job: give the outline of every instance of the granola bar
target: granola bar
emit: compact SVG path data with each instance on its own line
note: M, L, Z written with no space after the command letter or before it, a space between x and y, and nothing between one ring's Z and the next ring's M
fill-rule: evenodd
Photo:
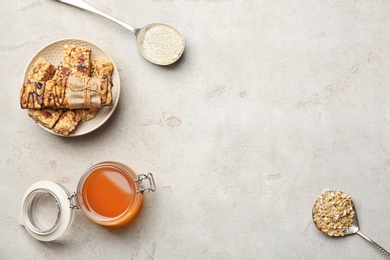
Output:
M107 79L106 84L101 84L101 103L104 105L108 105L112 104L112 94L111 89L112 87L111 78L113 70L113 64L110 62L105 62L95 58L96 59L92 59L91 66L92 64L91 71L91 77L98 77L102 79ZM78 109L74 111L76 112L81 119L81 122L85 122L95 118L98 112L99 108L92 109Z
M33 66L30 70L26 79L28 83L33 82L40 81L44 81L48 80L52 78L56 70L56 68L46 60L43 58L39 57L35 62Z
M58 121L55 125L53 129L53 133L54 132L61 135L68 136L76 127L81 119L80 118L74 111L70 110L64 112Z
M44 126L51 129L56 124L63 112L62 110L44 109L40 110L36 109L31 109L28 114L35 122L39 123Z
M110 62L105 62L95 58L96 59L92 59L92 69L91 76L94 76L99 77L103 79L107 79L107 85L103 86L102 86L101 90L102 98L102 104L110 105L112 102L112 94L111 90L112 86L111 79L113 71L113 64Z
M91 49L87 47L83 47L73 44L64 46L63 58L62 67L61 65L62 71L62 75L67 76L71 75L80 77L81 76L90 76L91 72Z
M67 108L67 104L66 91L64 86L60 83L56 81L52 80L46 81L37 81L32 83L28 83L24 84L21 90L20 95L20 103L22 108L40 109L47 108Z
M39 81L32 83L27 83L23 85L20 95L20 103L22 108L32 108L37 109L52 108L56 109L67 108L74 109L82 107L87 108L95 108L106 104L102 104L102 97L100 91L104 86L107 86L107 79L98 78L80 77L69 76L60 81L49 80L47 81Z
M55 67L42 57L39 57L35 62L30 70L26 79L26 83L31 83L39 81L45 81L50 79L55 73ZM59 118L63 112L48 109L42 110L34 109L30 109L29 116L36 122L40 123L40 124L49 128L52 128Z
M78 109L74 110L76 114L80 117L81 121L82 122L86 122L95 118L99 109L100 108L96 108L94 109Z
M91 57L91 48L82 47L77 45L65 45L63 55L63 62L60 63L58 69L57 78L62 79L68 76L91 76L91 64L92 66ZM74 110L74 111L82 122L85 122L95 118L99 108L92 108L90 109L78 109ZM102 97L102 101L104 101L103 96Z

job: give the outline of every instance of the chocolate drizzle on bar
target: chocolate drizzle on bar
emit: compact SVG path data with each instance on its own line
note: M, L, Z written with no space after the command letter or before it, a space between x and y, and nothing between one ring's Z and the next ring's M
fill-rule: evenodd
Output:
M35 107L36 104L40 106L43 104L43 96L46 83L47 82L36 82L34 83L30 83L29 85L34 87L29 89L28 92L26 104L27 106L24 108L31 108ZM22 98L21 102L22 108L24 104L22 102L24 101ZM42 90L43 88L43 92Z
M37 109L44 108L64 108L67 106L66 101L66 94L65 81L56 81L51 80L47 81L39 81L31 83L26 83L23 87L21 91L21 108L33 108Z
M97 108L103 105L110 105L103 103L103 97L101 94L101 89L107 86L107 78L103 79L96 77L79 77L71 76L61 80L55 81L51 80L47 81L40 81L32 83L25 83L21 91L21 98L20 100L22 108L32 108L36 109L51 108L57 109L68 108L72 109L79 108Z

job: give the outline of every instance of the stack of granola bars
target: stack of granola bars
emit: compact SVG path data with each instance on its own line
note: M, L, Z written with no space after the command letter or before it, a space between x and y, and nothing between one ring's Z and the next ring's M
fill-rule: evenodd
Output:
M57 68L42 57L37 60L29 72L26 81L21 90L20 97L20 103L22 108L29 109L29 116L42 125L50 129L55 133L66 136L76 129L79 123L93 119L101 106L108 106L112 104L112 86L111 79L113 71L113 63L104 61L92 57L92 50L87 47L83 47L76 45L70 44L64 46L63 55L63 61L59 64Z

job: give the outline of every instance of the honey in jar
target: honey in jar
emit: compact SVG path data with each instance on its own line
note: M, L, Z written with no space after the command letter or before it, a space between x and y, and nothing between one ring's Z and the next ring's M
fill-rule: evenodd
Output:
M75 209L80 209L89 219L98 224L105 226L121 226L131 221L137 214L140 209L145 191L155 191L155 185L152 173L136 175L127 165L117 162L108 161L99 163L91 167L81 178L78 184L76 193L71 194L61 185L57 183L49 181L41 181L33 184L26 192L23 199L21 214L19 221L34 238L43 241L51 241L56 239L63 234L72 223ZM145 188L143 184L144 179L149 181L149 187ZM54 216L48 217L47 212L51 212Z

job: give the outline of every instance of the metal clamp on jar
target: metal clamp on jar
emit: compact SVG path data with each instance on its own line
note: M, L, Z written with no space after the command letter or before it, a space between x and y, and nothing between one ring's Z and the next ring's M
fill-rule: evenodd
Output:
M77 192L72 194L61 185L51 181L40 181L35 183L29 187L23 196L19 221L34 238L43 241L51 241L60 237L69 227L73 221L75 209L80 209L91 220L99 225L108 226L120 226L126 224L132 220L139 210L142 203L143 194L150 191L154 192L156 188L152 173L136 175L134 171L122 163L110 161L106 161L97 164L88 169L85 174L81 177L77 187ZM144 186L144 180L147 180L148 186Z

